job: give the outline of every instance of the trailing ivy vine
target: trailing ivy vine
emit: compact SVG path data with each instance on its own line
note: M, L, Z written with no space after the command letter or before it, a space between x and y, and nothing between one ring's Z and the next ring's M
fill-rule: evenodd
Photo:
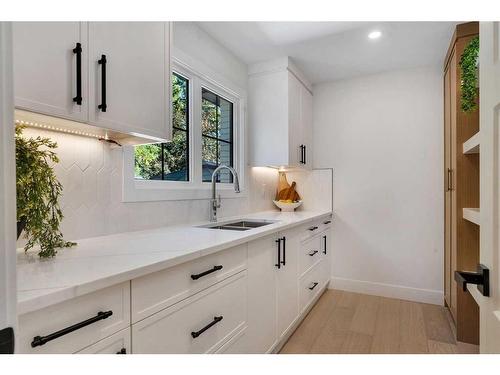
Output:
M478 76L477 71L478 67L479 49L479 35L478 37L473 38L465 48L460 60L461 76L461 107L463 112L469 113L477 110L477 98Z
M26 252L37 244L40 248L38 254L42 259L55 256L58 248L70 247L77 244L65 241L59 228L63 215L58 201L63 189L55 174L52 164L57 163L59 159L54 151L58 144L49 139L40 137L32 138L26 138L22 136L23 127L17 126L15 132L16 160L17 219L24 224L24 236L28 239L24 248Z

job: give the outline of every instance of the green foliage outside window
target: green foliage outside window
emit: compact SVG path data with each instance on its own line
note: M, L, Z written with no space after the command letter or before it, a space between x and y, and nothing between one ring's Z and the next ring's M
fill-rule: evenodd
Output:
M479 37L474 37L465 48L460 60L461 76L461 107L463 112L469 113L477 110L478 76L479 43Z

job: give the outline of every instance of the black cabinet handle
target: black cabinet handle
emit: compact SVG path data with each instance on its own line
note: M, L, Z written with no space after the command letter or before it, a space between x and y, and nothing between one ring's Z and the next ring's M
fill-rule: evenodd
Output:
M307 164L307 158L306 160L307 152L306 145L304 145L303 148L303 155L304 153L303 160L303 164Z
M301 154L300 164L305 164L305 147L302 143L300 146L300 150Z
M121 350L116 353L117 354L127 354L126 349L127 348L122 348Z
M278 239L274 242L276 242L278 246L277 245L278 255L278 260L277 264L274 265L279 269L281 268L281 239Z
M76 55L76 95L73 99L74 103L75 101L77 105L82 105L82 81L81 60L82 50L81 43L76 43L76 47L72 50Z
M223 316L218 316L220 317L214 317L213 321L198 331L194 332L195 331L191 332L191 336L194 338L197 338L207 330L219 322L223 320Z
M196 280L202 277L212 273L220 270L224 268L223 267L222 265L217 265L219 266L215 266L211 269L198 274L194 274L190 277L194 280Z
M282 265L285 266L286 264L286 238L285 236L281 239L283 242L283 256Z
M457 283L461 284L464 292L468 291L467 290L467 284L476 284L478 289L483 296L490 297L490 290L489 269L482 264L477 264L477 272L455 271L454 277Z
M307 254L310 256L313 256L319 252L316 250L315 250Z
M329 224L333 221L330 220L328 220L322 223L325 225Z
M307 289L312 290L319 284L318 282L314 282L312 286Z
M77 330L89 325L108 318L114 314L111 310L110 311L102 312L103 311L98 312L96 316L63 329L53 333L46 336L38 336L34 337L30 347L34 347L41 346L48 342L70 333Z
M323 236L324 244L324 248L323 253L326 254L327 254L327 236L325 236L327 235Z
M101 66L102 71L101 82L101 104L98 105L98 107L102 112L106 112L107 110L106 93L106 70L107 60L106 55L102 55L100 60L98 60L98 64L102 65Z
M312 226L314 227L310 227L309 230L310 231L314 231L318 229L318 227L316 226Z

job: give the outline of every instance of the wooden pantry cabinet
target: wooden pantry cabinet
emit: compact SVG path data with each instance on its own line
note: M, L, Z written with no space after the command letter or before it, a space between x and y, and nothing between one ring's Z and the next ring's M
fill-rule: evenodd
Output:
M468 220L467 212L471 209L479 210L479 148L468 147L470 141L479 131L479 109L471 113L464 113L461 108L461 72L459 63L465 48L472 38L476 37L479 33L479 22L472 22L458 25L452 38L445 61L444 70L444 191L445 197L444 213L445 225L444 294L445 302L456 325L457 340L474 344L479 344L479 308L470 293L464 292L454 279L454 273L458 270L475 271L479 260L479 232L480 228L478 224Z
M15 106L19 109L88 124L114 132L128 135L147 141L165 141L171 139L171 95L170 62L171 26L169 22L13 22L14 79ZM72 123L67 121L67 126L71 129ZM79 124L73 124L75 130Z

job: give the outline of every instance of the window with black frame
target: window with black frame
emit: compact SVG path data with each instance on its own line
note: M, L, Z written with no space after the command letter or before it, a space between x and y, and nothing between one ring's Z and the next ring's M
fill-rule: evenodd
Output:
M172 123L173 129L172 140L167 143L143 145L135 147L135 178L147 180L186 181L190 180L189 161L189 80L174 72L172 78Z
M210 182L213 171L220 165L233 166L233 103L209 90L202 88L202 176L203 182ZM218 175L216 182L231 183L233 179L232 174L227 170L222 170Z

